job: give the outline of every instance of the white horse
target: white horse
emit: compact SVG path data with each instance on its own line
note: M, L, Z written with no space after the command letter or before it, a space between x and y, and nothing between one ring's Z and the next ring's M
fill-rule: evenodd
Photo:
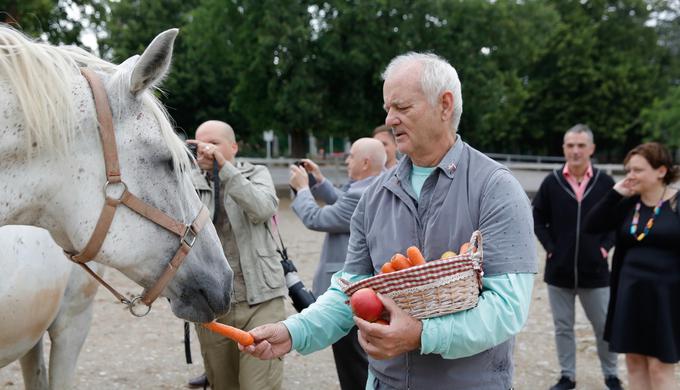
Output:
M46 230L34 227L9 225L0 228L0 258L4 269L9 271L0 274L0 313L3 317L2 323L25 324L25 326L11 326L3 328L1 345L5 346L0 352L0 368L19 358L26 389L66 389L72 387L77 359L91 325L94 298L99 284L83 270L67 260L62 251L51 238ZM47 329L52 343L50 351L49 372L46 368L43 351L43 333ZM95 264L91 267L101 275L104 267L99 264Z
M168 70L177 29L169 30L157 36L142 55L133 57L117 67L79 49L35 43L9 27L0 24L0 225L32 225L46 229L59 246L76 261L93 260L117 269L144 288L144 295L130 300L117 295L134 312L140 300L149 307L158 295L168 297L174 315L189 321L206 322L228 311L232 276L213 226L205 223L205 212L187 174L191 164L184 145L174 133L164 110L151 91ZM5 304L0 309L0 352L7 352L13 341L5 337L17 329L41 335L47 326L13 322ZM30 278L28 286L37 297L43 287L52 284L52 291L57 291L69 272L51 264L51 282ZM33 307L59 307L58 294L34 302ZM106 129L115 128L115 142ZM0 257L0 270L7 272L7 268ZM99 78L104 89L97 88Z

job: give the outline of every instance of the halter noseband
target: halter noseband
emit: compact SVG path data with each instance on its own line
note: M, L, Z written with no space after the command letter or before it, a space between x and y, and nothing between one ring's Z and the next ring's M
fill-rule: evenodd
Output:
M174 219L163 212L140 199L128 191L126 184L122 181L119 164L112 115L107 94L99 77L92 71L85 68L80 68L81 73L87 81L93 94L103 149L107 180L103 188L105 203L93 232L84 249L79 254L65 252L68 258L81 266L121 302L127 305L132 314L139 317L144 316L150 311L152 305L172 278L192 248L199 233L209 219L209 213L206 207L202 207L194 221L188 225ZM121 203L140 215L169 231L179 236L180 246L162 274L151 288L145 291L143 295L128 299L113 288L88 267L86 263L94 258L99 251L107 235L117 207ZM122 186L122 194L117 198L111 197L108 191L111 186ZM146 305L146 309L134 309L139 301Z

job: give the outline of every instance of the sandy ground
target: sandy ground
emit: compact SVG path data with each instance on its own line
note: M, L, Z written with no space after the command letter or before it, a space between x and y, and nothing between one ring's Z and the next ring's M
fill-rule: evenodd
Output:
M102 287L97 294L93 326L80 356L77 367L75 389L182 389L188 379L202 372L198 343L192 331L192 350L195 363L187 366L184 359L183 322L175 318L164 300L158 300L148 317L138 319L133 317ZM548 389L560 376L554 346L552 320L547 300L546 286L537 274L529 319L525 327L517 338L515 354L515 389ZM339 389L331 351L326 349L309 356L303 356L293 352L285 358L284 389ZM289 208L290 200L282 199L279 213L283 237L306 285L311 287L311 280L319 255L324 234L307 231ZM604 388L591 327L579 305L576 327L578 341L577 370L578 389L600 389ZM0 370L0 389L23 389L20 366L16 362ZM138 293L140 289L115 271L109 270L106 279L126 293ZM620 355L620 377L625 380L625 365ZM290 304L287 308L291 314L295 311ZM539 259L543 259L543 251L539 249ZM676 372L680 378L680 368Z

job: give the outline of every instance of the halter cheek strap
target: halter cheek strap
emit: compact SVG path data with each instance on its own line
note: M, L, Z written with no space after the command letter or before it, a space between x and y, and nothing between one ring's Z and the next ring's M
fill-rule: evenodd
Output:
M92 71L81 67L81 72L89 84L93 94L103 149L107 181L103 188L105 202L94 230L84 249L78 253L65 252L68 258L80 265L101 284L111 292L118 300L127 305L131 313L136 316L144 316L149 312L152 304L172 279L191 249L198 235L209 219L209 213L206 207L202 207L194 221L188 225L174 219L155 207L141 200L129 191L121 176L112 117L107 94L99 77ZM130 300L118 292L88 267L86 263L94 258L99 252L109 230L117 208L121 203L140 215L178 236L180 246L164 271L152 287L147 290L141 295ZM114 198L108 194L111 186L122 186L122 192L119 198ZM146 305L146 309L139 310L136 306L139 301Z

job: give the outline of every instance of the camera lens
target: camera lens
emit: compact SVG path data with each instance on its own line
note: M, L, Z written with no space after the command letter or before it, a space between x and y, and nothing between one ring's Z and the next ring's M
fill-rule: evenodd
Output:
M197 155L197 151L198 145L196 144L191 143L187 143L187 146L192 155L196 158L198 157Z

